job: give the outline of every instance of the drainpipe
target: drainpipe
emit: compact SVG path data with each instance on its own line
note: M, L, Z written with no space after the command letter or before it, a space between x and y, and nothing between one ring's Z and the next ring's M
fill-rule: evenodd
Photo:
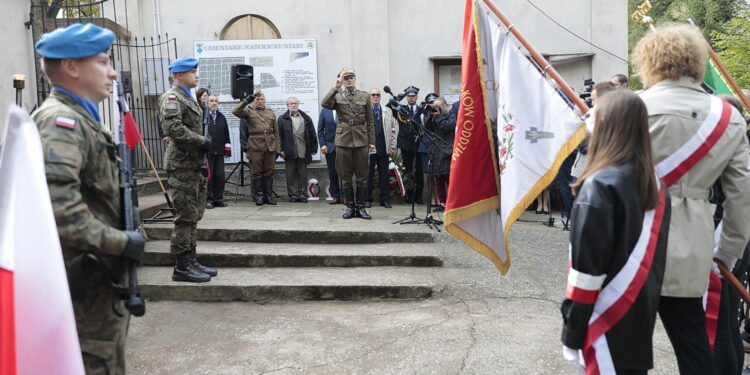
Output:
M159 0L152 0L153 13L154 19L154 31L156 35L160 35L161 33L160 12L160 5Z

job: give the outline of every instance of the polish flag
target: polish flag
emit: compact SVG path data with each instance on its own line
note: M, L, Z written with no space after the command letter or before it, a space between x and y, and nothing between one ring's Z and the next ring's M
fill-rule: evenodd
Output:
M29 374L84 374L83 365L74 316L63 259L46 180L42 148L37 127L27 113L13 104L9 109L3 137L0 133L0 375Z

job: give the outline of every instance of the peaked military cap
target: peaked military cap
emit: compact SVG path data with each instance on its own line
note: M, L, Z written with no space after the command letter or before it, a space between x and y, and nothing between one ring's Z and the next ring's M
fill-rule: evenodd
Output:
M91 23L84 24L76 23L64 28L59 28L51 32L43 34L35 46L37 53L45 58L58 59L65 59L84 58L96 55L109 49L115 38L114 33L108 29L102 28Z
M342 78L348 76L354 76L356 75L354 70L346 68L341 70L338 76Z
M410 96L415 95L417 95L420 89L414 86L409 86L404 90L406 94Z
M180 58L170 63L169 68L169 73L179 73L189 71L195 68L199 65L199 60L192 58Z

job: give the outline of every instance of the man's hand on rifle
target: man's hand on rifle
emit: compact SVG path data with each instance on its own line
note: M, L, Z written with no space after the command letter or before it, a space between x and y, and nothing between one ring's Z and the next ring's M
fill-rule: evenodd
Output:
M139 264L143 262L144 258L145 246L145 239L141 233L134 231L125 231L128 238L128 242L125 249L121 255L124 257L134 261Z

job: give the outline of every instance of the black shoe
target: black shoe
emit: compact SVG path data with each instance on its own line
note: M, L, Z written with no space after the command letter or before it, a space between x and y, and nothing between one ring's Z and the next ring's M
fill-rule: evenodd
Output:
M212 209L214 208L214 204L211 202L207 202L206 205L206 209Z
M443 212L445 209L446 208L442 205L436 205L438 206L431 210L434 212Z
M543 212L544 211L536 210L535 213L538 214L542 214Z
M292 198L289 198L289 202L294 203L299 202L298 198L294 197L290 197Z
M306 203L308 202L307 198L303 197L302 198L298 198L298 202L301 203Z
M368 213L365 208L371 206L370 202L367 201L366 197L367 191L364 189L358 189L357 194L356 206L356 210L355 215L361 218L370 221L371 217Z
M263 193L263 180L259 179L255 179L252 181L253 185L253 189L255 194L255 198L256 205L261 206L264 204Z
M173 271L172 280L175 281L190 282L201 283L211 281L211 276L198 270L192 265L190 251L186 251L176 255L176 264Z
M218 201L213 203L214 207L219 208L227 207L228 205L222 201Z
M369 200L365 202L364 207L367 208L371 208L372 206L372 201L369 201Z
M380 206L384 207L385 208L392 208L391 203L390 205L389 201L381 201Z
M422 199L421 198L417 198L415 201L416 204L423 205L424 203Z
M346 209L343 215L342 214L343 219L350 219L355 216L355 210L354 195L353 188L351 187L344 190L344 196L346 200Z
M191 261L192 266L199 271L213 277L213 276L217 276L218 272L215 268L208 267L199 263L197 260L196 254L196 250L194 249L190 251Z
M277 203L273 197L273 193L272 189L273 183L273 179L269 177L262 179L264 188L263 191L264 194L263 199L265 204L273 205L277 205Z

